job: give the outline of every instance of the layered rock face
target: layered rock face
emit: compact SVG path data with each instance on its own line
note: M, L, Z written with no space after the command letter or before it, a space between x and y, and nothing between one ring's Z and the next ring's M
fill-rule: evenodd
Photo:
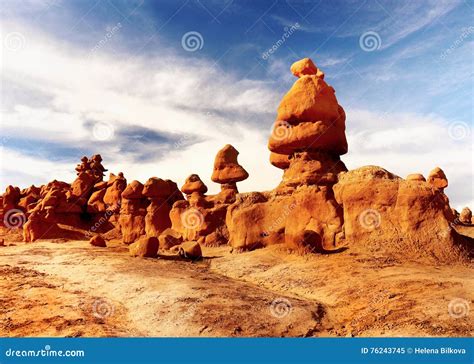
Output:
M425 255L444 259L456 256L455 240L456 236L455 232L451 227L451 223L454 219L448 198L440 189L418 177L405 180L379 167L373 166L368 166L340 174L338 183L334 187L336 199L343 207L344 215L344 227L345 237L352 249L398 253L403 252L414 256Z

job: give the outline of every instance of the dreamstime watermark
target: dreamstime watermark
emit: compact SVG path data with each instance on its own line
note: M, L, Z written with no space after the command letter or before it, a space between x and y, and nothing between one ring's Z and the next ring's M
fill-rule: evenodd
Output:
M184 228L192 230L196 230L200 228L204 223L204 216L200 211L195 208L191 208L183 212L180 217L181 217L181 222Z
M272 315L273 316L277 318L282 318L289 315L292 311L292 305L290 301L288 299L284 298L276 298L271 302L270 307L270 311Z
M379 227L381 223L381 216L379 212L377 210L373 209L365 209L358 217L359 224L365 229L368 230L373 230Z
M26 349L18 350L10 348L5 351L5 356L8 357L68 357L85 357L85 350L53 350L50 345L45 345L44 349L34 350L24 350Z
M455 49L459 48L464 41L470 36L474 33L474 26L470 26L462 29L462 32L460 36L446 49L442 52L440 56L439 55L440 60L445 60Z
M92 55L99 50L112 39L113 36L122 28L122 24L119 22L113 26L109 27L106 28L106 33L102 39L96 43L94 47L91 50L89 55Z
M448 304L448 312L450 316L457 319L460 318L466 317L469 315L470 307L469 303L467 300L460 298L453 298Z
M281 38L276 41L268 50L263 53L261 57L263 60L267 60L270 56L278 50L294 32L300 28L300 24L297 22L295 23L289 27L285 27L284 30L285 31Z
M191 31L184 34L181 39L181 44L184 50L188 51L189 52L194 52L202 49L204 45L204 39L200 32L195 31Z
M5 227L12 229L18 229L22 227L26 222L27 218L25 214L22 210L16 209L10 209L5 213L3 221Z
M92 310L93 316L98 317L96 318L103 319L109 317L113 315L115 311L115 307L112 302L106 299L103 298L95 300L92 304Z
M110 217L117 212L120 208L120 203L111 206L107 206L107 210L106 211L94 224L85 234L86 236L90 237L94 236L99 228L104 224L108 222Z
M296 202L293 202L289 205L285 206L283 212L279 215L277 219L275 219L269 227L269 228L264 231L264 236L269 236L271 232L275 231L278 227L282 225L283 223L290 214L296 207L297 206Z
M448 134L451 139L458 141L467 138L465 137L470 137L471 133L471 129L469 125L464 122L458 121L456 122L450 123L448 127Z
M25 47L26 43L26 39L24 35L22 33L18 32L10 32L5 35L3 41L5 51L6 50L12 52L16 52L21 50Z
M98 122L94 124L92 132L94 138L99 141L104 141L112 139L114 135L114 128L110 123L106 122Z
M273 124L271 132L271 138L275 140L280 141L284 140L290 137L292 133L292 125L290 124L286 121L282 121L278 120Z
M377 50L380 49L382 42L380 35L377 32L373 31L367 31L360 36L359 41L359 45L361 49L367 52L372 52Z

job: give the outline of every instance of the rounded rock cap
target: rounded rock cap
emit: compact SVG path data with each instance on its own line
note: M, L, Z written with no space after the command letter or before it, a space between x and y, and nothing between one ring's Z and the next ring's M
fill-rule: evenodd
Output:
M139 199L144 197L142 193L144 188L143 184L136 180L134 180L129 184L121 194L122 198L129 199Z
M283 170L287 169L290 165L289 155L285 155L272 152L270 154L270 163L274 166Z
M145 184L142 192L144 196L151 198L164 198L170 195L171 191L170 184L166 181L162 179L155 177L150 177Z
M290 69L293 75L299 78L306 75L315 75L321 78L324 78L324 73L319 70L314 63L310 58L304 58L294 63L293 63Z
M214 182L222 184L239 182L248 178L249 174L238 162L237 158L239 153L232 145L228 144L217 153L214 164L214 168L213 173L211 178Z
M207 186L205 185L197 174L191 174L186 180L184 184L181 188L182 192L188 195L197 192L201 194L203 194L207 192Z

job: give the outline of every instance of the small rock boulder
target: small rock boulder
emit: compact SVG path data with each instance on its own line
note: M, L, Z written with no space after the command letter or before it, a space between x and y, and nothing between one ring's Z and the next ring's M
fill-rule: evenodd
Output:
M168 250L175 246L180 245L183 241L182 235L178 232L172 228L168 228L162 232L158 238L159 240L159 246L164 250Z
M129 252L130 256L137 257L150 257L155 258L158 254L159 242L158 238L154 237L146 237L146 236L139 239L133 243L129 247Z
M89 242L92 246L103 247L107 247L105 239L100 235L96 235L92 237Z
M185 242L179 246L179 255L184 258L193 260L197 260L202 258L202 252L201 247L199 243L195 241L189 241Z
M464 207L459 216L459 221L465 224L471 224L472 216L472 212L468 207Z
M446 176L444 172L441 168L437 167L431 171L428 177L427 182L434 186L436 188L443 191L448 185L448 181Z

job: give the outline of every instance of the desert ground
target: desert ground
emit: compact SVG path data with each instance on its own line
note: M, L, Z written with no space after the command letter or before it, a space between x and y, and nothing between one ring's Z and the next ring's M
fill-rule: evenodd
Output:
M317 254L305 255L289 254L278 245L236 255L229 247L203 247L203 260L194 262L183 259L169 252L160 252L159 258L136 259L129 256L127 247L118 241L109 242L107 248L91 247L87 241L70 241L59 239L32 243L8 242L0 250L0 336L115 337L127 336L166 337L245 337L268 336L276 337L355 336L473 336L474 324L469 309L474 301L474 264L463 262L446 265L427 264L414 260L408 262L376 255L368 257L349 248L334 254Z

